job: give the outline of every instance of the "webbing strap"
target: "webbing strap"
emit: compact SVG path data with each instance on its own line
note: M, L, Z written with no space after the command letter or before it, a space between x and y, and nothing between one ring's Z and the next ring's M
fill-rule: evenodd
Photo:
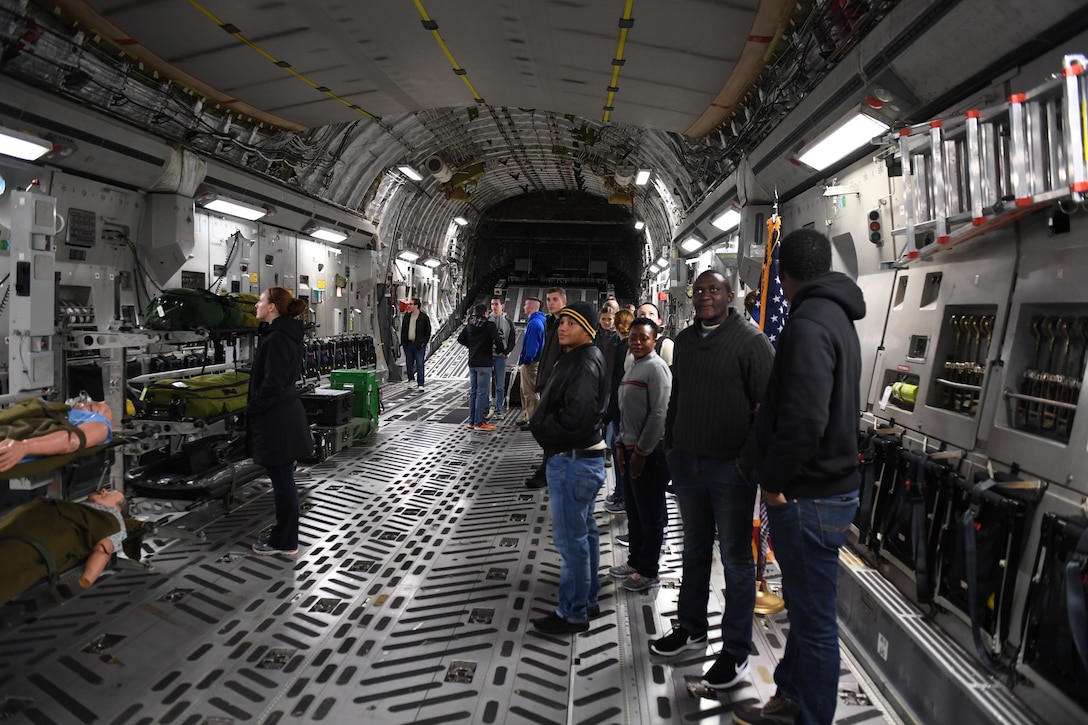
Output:
M1004 669L991 655L982 639L979 607L977 546L975 522L981 503L981 493L998 484L995 480L989 479L975 485L971 491L971 503L961 518L964 539L968 602L973 640L982 662L992 669L999 670Z
M925 498L925 470L929 455L921 450L916 466L914 478L909 492L911 509L911 540L915 574L916 594L919 603L927 603L931 601L928 570Z
M47 571L47 575L50 585L54 585L58 582L59 574L55 561L51 553L37 540L25 536L14 534L4 534L0 536L0 540L13 540L22 542L32 547L39 555Z
M1084 590L1084 580L1085 568L1088 563L1088 529L1084 530L1079 539L1074 553L1070 557L1065 567L1066 609L1070 628L1076 649L1080 656L1083 665L1088 669L1088 608L1086 604Z
M867 545L870 531L875 495L875 481L876 475L875 448L876 434L874 428L869 428L864 448L860 451L858 456L861 469L862 485L861 483L858 519L858 539L860 545Z
M225 463L229 468L231 475L231 483L224 497L224 505L228 511L233 507L237 484L237 470L234 461L230 459L229 453L231 445L239 439L239 436L234 436L226 441L221 441L213 445L212 449L216 457L220 464Z

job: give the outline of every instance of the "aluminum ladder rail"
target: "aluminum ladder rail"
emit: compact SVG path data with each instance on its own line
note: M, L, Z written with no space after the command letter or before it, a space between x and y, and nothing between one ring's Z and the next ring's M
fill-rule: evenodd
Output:
M897 262L902 265L919 258L926 258L1022 217L1042 207L1066 198L1080 203L1088 192L1088 60L1083 55L1066 55L1061 75L1027 92L1010 95L1006 103L983 109L971 109L960 115L905 127L884 136L884 144L896 145L903 164L904 227L891 232L906 237L905 247Z

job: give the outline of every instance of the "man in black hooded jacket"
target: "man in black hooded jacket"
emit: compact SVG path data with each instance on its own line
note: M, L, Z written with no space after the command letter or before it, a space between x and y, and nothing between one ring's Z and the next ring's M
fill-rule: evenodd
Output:
M783 592L791 623L783 657L774 674L778 692L763 707L741 707L734 712L734 721L747 725L774 723L832 723L837 708L840 665L836 607L838 555L858 506L859 475L856 436L860 406L861 355L854 322L866 315L862 290L847 276L831 271L831 244L825 236L808 228L789 233L779 244L779 274L784 294L790 302L789 316L778 343L771 376L755 421L757 457L775 552L782 574Z

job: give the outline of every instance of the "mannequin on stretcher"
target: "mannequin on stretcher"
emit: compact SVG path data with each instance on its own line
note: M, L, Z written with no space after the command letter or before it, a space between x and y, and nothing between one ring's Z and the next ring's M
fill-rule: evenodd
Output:
M80 585L87 588L98 578L115 552L120 551L127 529L123 513L125 498L121 491L99 490L80 502L42 498L21 505L0 519L0 606L44 578L54 580L62 572L83 563ZM8 414L0 428L0 474L35 460L68 455L111 442L114 415L108 405L82 395L63 406L37 401L26 401L3 411ZM25 415L16 412L16 408L25 409Z

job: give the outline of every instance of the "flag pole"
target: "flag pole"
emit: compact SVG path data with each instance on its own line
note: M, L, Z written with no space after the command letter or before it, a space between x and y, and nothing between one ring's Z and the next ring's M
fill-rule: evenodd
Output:
M758 494L759 500L759 517L756 568L756 600L754 610L755 614L768 615L780 612L785 608L784 600L767 590L765 573L770 546L767 506L761 490ZM777 187L776 186L771 218L767 222L768 233L761 279L760 298L760 314L759 327L767 333L766 326L771 269L781 230L781 221L778 213L779 207Z

